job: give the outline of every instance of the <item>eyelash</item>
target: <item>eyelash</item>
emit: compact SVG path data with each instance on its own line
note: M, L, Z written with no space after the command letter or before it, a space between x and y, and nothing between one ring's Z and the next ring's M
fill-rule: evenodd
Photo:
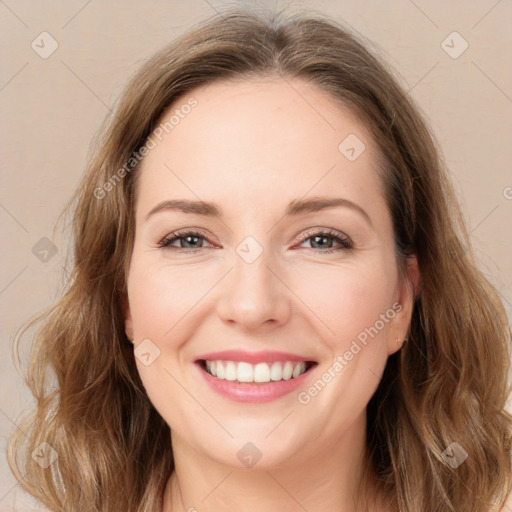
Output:
M341 247L324 250L315 250L315 248L305 248L316 253L327 254L342 250L348 250L353 249L354 245L350 238L343 234L333 230L328 229L326 230L311 231L304 234L301 238L300 243L302 243L314 237L321 237L330 238L340 244ZM188 253L203 249L202 247L196 249L192 248L187 249L175 247L169 245L178 240L191 236L201 238L211 243L214 243L202 234L192 230L184 232L174 232L168 235L158 242L158 246L163 249L168 249L182 253Z

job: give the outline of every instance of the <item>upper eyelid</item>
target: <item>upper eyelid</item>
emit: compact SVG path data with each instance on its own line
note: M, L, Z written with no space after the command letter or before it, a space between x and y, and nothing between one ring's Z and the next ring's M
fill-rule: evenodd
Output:
M299 238L303 240L313 236L321 234L330 236L350 239L350 237L345 233L339 230L332 228L310 228L301 234Z
M302 232L299 236L301 239L318 234L326 234L334 236L341 236L345 237L350 238L347 234L341 231L334 228L327 228L315 227L313 228L309 228ZM179 237L184 236L191 233L201 236L207 239L214 238L203 232L202 228L182 228L175 230L168 233L162 239L173 237L174 236Z

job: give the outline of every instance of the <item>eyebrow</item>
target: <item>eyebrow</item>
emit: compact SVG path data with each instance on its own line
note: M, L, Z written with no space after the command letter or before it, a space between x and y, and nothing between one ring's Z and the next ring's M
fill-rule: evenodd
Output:
M366 211L358 205L347 199L341 198L317 197L312 197L307 199L297 199L290 202L286 208L284 216L297 216L309 213L314 213L326 209L338 207L345 207L359 212L373 228L372 222ZM222 217L222 211L220 207L214 203L197 200L175 199L163 201L156 205L146 216L146 220L157 213L165 211L179 211L184 213L201 215L211 217Z

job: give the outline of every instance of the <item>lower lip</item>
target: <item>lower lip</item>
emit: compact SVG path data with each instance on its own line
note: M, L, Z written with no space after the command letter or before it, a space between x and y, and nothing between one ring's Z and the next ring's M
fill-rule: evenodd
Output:
M287 380L273 381L266 383L240 383L236 381L231 381L216 378L203 369L201 365L197 364L199 370L210 387L220 395L231 400L239 402L262 403L276 400L298 389L305 381L309 376L313 368L310 369L298 377Z

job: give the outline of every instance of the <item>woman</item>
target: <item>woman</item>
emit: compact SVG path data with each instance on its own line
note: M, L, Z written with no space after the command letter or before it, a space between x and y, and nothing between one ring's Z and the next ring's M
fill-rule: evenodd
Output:
M195 28L148 61L129 83L99 143L77 194L74 216L74 270L64 295L49 313L35 339L28 379L38 407L28 422L29 438L14 433L10 447L11 465L22 485L53 511L221 511L225 510L450 511L484 512L501 508L511 487L511 417L504 408L508 396L509 330L501 302L473 263L465 229L439 155L425 121L386 68L356 38L334 22L315 16L284 19L233 10ZM49 371L57 376L54 388L48 382Z

